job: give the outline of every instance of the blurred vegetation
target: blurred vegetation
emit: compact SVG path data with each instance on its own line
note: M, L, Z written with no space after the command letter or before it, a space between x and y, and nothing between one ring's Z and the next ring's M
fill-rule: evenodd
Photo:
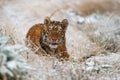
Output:
M12 45L11 42L13 42L11 38L12 37L6 37L2 31L1 29L0 31L0 80L25 80L25 76L27 73L29 67L26 63L24 59L20 54L27 50L27 48L23 47L25 46L17 45Z

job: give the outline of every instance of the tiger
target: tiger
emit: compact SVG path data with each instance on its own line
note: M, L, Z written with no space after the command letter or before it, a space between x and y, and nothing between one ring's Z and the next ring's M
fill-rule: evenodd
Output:
M36 47L37 47L37 51L36 49L35 53L40 54L42 53L43 55L46 54L53 55L59 59L63 59L67 60L69 59L69 55L67 51L66 44L66 37L65 35L68 25L69 24L67 19L62 19L64 20L60 21L51 20L50 17L46 17L44 20L44 23L41 23L33 25L28 31L26 35L26 39L27 39L26 44L27 46L28 44L32 46L28 46L31 48L31 50L35 48Z

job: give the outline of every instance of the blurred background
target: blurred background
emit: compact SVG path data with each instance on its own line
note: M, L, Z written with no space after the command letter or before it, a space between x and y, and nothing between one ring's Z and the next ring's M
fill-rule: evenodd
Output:
M70 55L70 60L66 62L60 62L56 58L48 56L39 56L30 51L27 50L28 55L28 59L26 58L26 54L22 54L23 57L28 65L33 69L28 71L28 74L26 75L27 79L25 80L80 80L120 80L120 0L0 0L0 26L1 32L5 33L5 36L8 36L12 38L13 43L9 43L13 45L19 44L25 46L25 37L27 32L32 25L40 23L43 23L45 17L47 16L51 16L51 19L54 20L61 21L66 18L69 22L69 25L66 33L67 43L67 49Z

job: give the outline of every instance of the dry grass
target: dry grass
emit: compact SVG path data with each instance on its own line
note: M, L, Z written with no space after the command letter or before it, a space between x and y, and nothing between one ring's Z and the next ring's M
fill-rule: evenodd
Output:
M102 17L94 22L91 21L90 23L86 22L82 24L78 24L73 21L70 17L73 17L65 14L63 13L66 13L66 10L62 10L62 12L60 12L56 13L53 17L53 19L58 20L65 17L66 15L69 20L69 26L67 30L66 36L67 40L67 49L70 55L70 60L68 61L64 61L62 62L52 56L47 56L35 55L33 51L29 51L28 54L28 58L27 60L26 55L22 55L26 58L28 64L34 69L30 71L29 70L28 80L119 80L120 78L120 68L119 64L120 58L120 25L120 16L115 15L111 17L111 15L106 16L106 15ZM23 45L25 45L24 43L24 39L26 34L28 30L32 25L43 21L45 17L51 14L53 9L56 10L56 8L61 8L61 7L69 4L64 3L66 2L70 2L69 5L71 5L75 4L75 1L71 2L66 0L67 1L52 1L54 0L48 1L44 0L40 1L38 0L32 1L28 4L29 0L23 0L19 1L13 0L10 2L8 1L4 7L0 12L1 16L5 16L0 18L0 24L3 25L3 29L5 29L8 35L12 36L15 42L15 44L19 43ZM44 6L43 2L46 2L46 6ZM15 3L17 5L12 5Z
M111 13L119 14L120 12L119 10L120 6L119 7L120 3L119 0L113 0L115 1L111 0L99 0L101 1L93 0L86 0L82 2L79 6L75 7L75 8L80 15L83 16L88 16L95 13L104 13L102 14L110 12Z
M99 20L95 22L86 23L79 27L77 28L79 29L88 36L89 40L93 43L94 43L99 47L96 47L96 52L98 52L94 54L105 53L113 52L115 53L120 51L120 43L119 39L120 41L119 36L120 36L119 34L120 28L119 23L120 25L120 17L118 16L112 16L112 18L110 14L109 16L103 16L102 19Z

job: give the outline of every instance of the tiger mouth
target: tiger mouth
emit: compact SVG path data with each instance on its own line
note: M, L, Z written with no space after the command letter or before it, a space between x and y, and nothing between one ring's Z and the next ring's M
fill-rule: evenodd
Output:
M49 44L54 45L58 45L60 43L56 40L49 40Z
M58 42L49 42L49 44L54 45L58 45Z
M50 41L49 44L50 48L57 48L59 44L58 42L54 41Z

